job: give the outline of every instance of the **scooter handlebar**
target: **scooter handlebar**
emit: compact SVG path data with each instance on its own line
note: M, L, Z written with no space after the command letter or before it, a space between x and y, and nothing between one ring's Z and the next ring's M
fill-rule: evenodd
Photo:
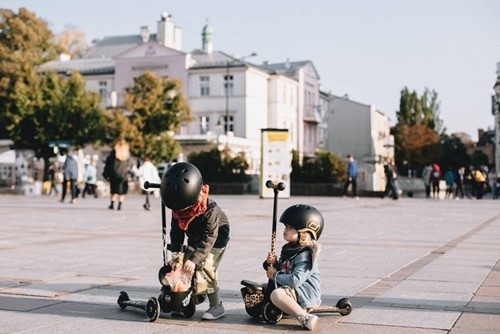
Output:
M285 183L281 182L280 182L276 184L271 180L267 180L266 183L266 187L271 189L279 191L283 191L286 187Z
M144 189L155 188L160 188L161 184L159 183L152 183L148 181L145 181L144 184Z

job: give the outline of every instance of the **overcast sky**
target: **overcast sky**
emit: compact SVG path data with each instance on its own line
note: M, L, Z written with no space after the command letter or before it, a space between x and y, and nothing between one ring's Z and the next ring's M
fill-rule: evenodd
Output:
M465 132L477 140L477 128L494 128L494 122L491 113L491 97L496 77L497 62L500 62L500 0L429 0L409 1L387 0L326 0L304 1L287 0L247 1L213 0L209 1L173 0L110 1L82 0L63 1L49 0L3 0L1 6L15 10L24 6L46 20L54 33L59 33L69 24L85 32L88 41L105 36L139 34L140 27L148 25L154 33L162 12L171 13L174 21L183 31L183 50L187 52L201 47L201 31L207 20L214 30L214 48L229 53L243 56L255 51L259 56L248 60L257 63L264 61L274 62L311 60L320 74L323 89L337 95L349 94L350 99L367 104L373 103L395 123L395 112L399 107L400 90L405 86L421 94L426 87L437 91L441 105L441 116L448 133Z

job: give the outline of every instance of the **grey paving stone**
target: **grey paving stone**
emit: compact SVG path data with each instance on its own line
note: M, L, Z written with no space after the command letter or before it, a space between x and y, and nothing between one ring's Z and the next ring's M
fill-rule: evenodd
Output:
M454 327L457 329L464 329L484 331L498 331L499 326L500 322L500 314L481 314L464 313L460 317Z
M226 210L231 221L231 239L219 270L221 294L228 316L216 322L200 322L201 313L209 307L207 301L200 305L192 319L174 319L168 313L154 323L148 323L143 310L121 310L116 303L120 290L125 290L134 299L144 300L161 292L157 274L163 262L160 212L142 210L143 196L129 195L122 212L107 210L108 199L80 200L76 206L58 203L52 198L33 198L0 195L0 211L7 220L3 221L0 242L0 332L6 327L11 334L26 331L36 333L72 332L197 333L271 333L302 332L294 319L283 319L276 326L253 320L246 314L240 295L241 279L267 281L261 265L270 248L272 200L259 200L255 195L212 197ZM396 203L369 198L352 201L329 197L294 197L279 200L278 210L282 210L292 204L305 203L315 206L322 211L326 222L321 241L323 250L319 257L324 304L333 305L342 297L350 297L355 308L350 316L322 315L316 332L321 333L401 333L442 333L450 328L461 312L472 315L492 315L497 307L494 300L474 297L465 307L462 302L476 292L479 286L496 287L495 279L500 278L499 258L500 222L497 203L493 201L427 201L420 199L403 199ZM283 243L281 237L282 225L278 224L277 250ZM487 298L497 290L483 290ZM24 215L27 208L37 215ZM24 293L47 297L25 297ZM88 280L73 279L86 276ZM6 315L10 322L3 322Z
M346 318L339 321L342 323L351 323L366 324L390 326L423 328L447 330L451 329L456 320L459 316L460 312L418 309L405 309L385 307L372 307L368 305L356 310Z

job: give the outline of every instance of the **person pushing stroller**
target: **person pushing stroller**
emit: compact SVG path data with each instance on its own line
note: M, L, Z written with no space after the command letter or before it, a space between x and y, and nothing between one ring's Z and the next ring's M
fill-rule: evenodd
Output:
M201 317L205 320L215 320L225 316L225 310L219 298L219 289L217 277L217 270L228 242L230 228L227 216L217 203L208 197L209 193L209 186L203 183L202 175L196 166L186 162L180 162L170 167L167 171L162 182L160 192L164 205L172 210L172 216L170 234L170 249L172 253L172 258L168 263L173 271L180 269L196 275L194 290L195 295L200 296L207 295L209 302L209 308ZM184 241L187 236L187 249L182 253Z
M282 236L287 243L282 247L279 259L270 251L263 265L268 278L272 281L268 284L274 284L275 288L270 295L271 302L283 312L297 319L302 327L313 331L319 318L307 311L321 304L320 273L316 259L319 253L320 247L318 241L324 226L324 220L322 214L314 207L302 204L298 204L287 208L282 214L279 221L286 226Z

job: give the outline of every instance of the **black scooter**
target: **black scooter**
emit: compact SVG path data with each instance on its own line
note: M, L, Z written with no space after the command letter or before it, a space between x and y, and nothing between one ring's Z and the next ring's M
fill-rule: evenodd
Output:
M251 317L264 320L270 324L274 324L280 321L285 314L271 302L270 295L274 288L274 284L271 280L267 283L259 283L247 280L242 280L241 283L244 287L240 289L242 295L246 311ZM279 192L285 190L285 185L282 181L275 185L270 179L266 183L267 188L273 189L274 194L272 230L271 247L271 253L275 254L277 215L277 200ZM352 305L348 298L342 298L337 302L336 306L319 306L308 311L310 313L338 313L343 316L349 315L352 310Z
M163 263L163 267L161 267L158 274L161 285L161 292L158 298L152 297L145 302L143 301L131 300L125 291L121 291L119 296L117 302L121 309L132 307L144 310L149 321L154 322L159 318L161 312L167 313L172 312L181 313L187 318L191 318L194 314L196 309L196 305L204 301L205 296L195 296L193 291L194 281L194 277L191 281L191 285L188 291L178 292L173 291L165 275L170 272L171 268L168 263L167 251L171 250L167 242L167 235L166 214L165 205L161 204L162 216ZM160 188L160 184L156 183L151 183L146 181L144 184L144 189L153 188ZM190 250L183 249L182 251L185 253Z

